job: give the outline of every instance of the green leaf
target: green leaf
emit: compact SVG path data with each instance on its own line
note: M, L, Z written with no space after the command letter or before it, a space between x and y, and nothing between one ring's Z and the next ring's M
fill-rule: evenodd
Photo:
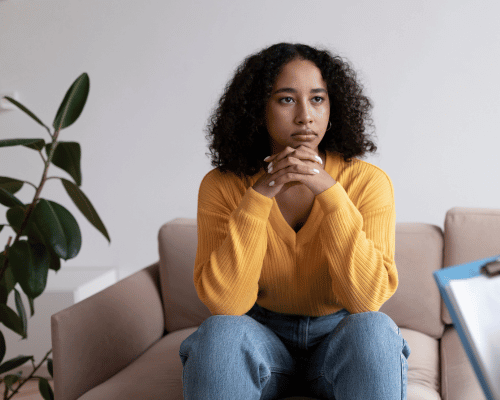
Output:
M27 336L27 318L25 309L22 300L21 296L18 290L14 288L15 296L15 301L17 312L22 321L23 327L24 336Z
M30 308L30 315L32 318L35 312L34 303L34 299L28 296L28 300Z
M67 127L74 123L80 115L86 102L88 96L90 85L89 77L87 73L83 73L77 78L68 90L58 110L52 126L58 131Z
M4 336L2 332L0 330L0 363L2 362L5 356L6 352L6 344Z
M65 179L61 178L63 184L66 191L73 201L78 208L91 224L104 235L109 242L111 241L107 231L103 223L87 196L82 192L80 188L71 182Z
M43 127L45 127L50 133L50 129L32 112L23 105L16 100L8 96L4 96L4 98L8 100L10 102L15 105L27 114Z
M24 338L26 338L22 324L22 320L11 308L4 304L0 304L0 320L6 327L22 336Z
M10 208L11 207L18 206L16 205L24 206L24 204L12 194L4 188L0 187L0 204Z
M40 140L32 144L31 144L24 146L33 149L37 151L41 151L45 146L45 141L42 139L40 139Z
M13 290L17 282L13 274L10 263L5 271L4 276L1 280L5 282L5 287L6 287L9 293Z
M44 245L40 243L35 243L24 241L18 241L13 244L9 251L9 261L16 279L27 296L34 298L38 297L44 290L46 286L49 266L50 264L50 254Z
M39 378L39 389L40 393L44 399L45 400L54 400L54 394L50 385L47 379L43 378Z
M52 163L65 171L74 179L78 186L80 186L82 182L81 167L81 148L79 143L75 142L58 142L52 159ZM47 157L49 154L52 146L49 142L46 146Z
M0 227L0 233L5 225L1 224Z
M39 242L45 244L47 247L47 244L38 226L37 226L32 214L27 224L23 230L21 237L26 236L33 242ZM23 207L17 206L9 209L6 214L7 219L9 223L14 229L18 233L20 229L22 223L25 217L26 210Z
M60 257L52 251L49 249L50 257L51 259L49 268L57 272L58 271L60 270L61 266L61 264Z
M81 246L81 233L77 221L68 210L61 205L57 203L43 199L40 199L33 212L33 216L34 222L40 231L47 245L56 255L65 260L73 258L79 253Z
M7 268L4 273L4 275L0 281L0 303L5 304L7 303L8 296L14 288L16 281L13 275L10 264L8 264ZM0 268L3 268L5 257L3 254L0 254Z
M22 206L16 206L12 207L7 210L6 217L9 223L14 230L18 233L24 219L26 210L24 205ZM26 235L26 227L25 229L22 235Z
M17 374L12 374L4 376L4 379L3 377L4 382L10 390L13 390L12 386L17 382L18 382L22 374L23 373L19 373Z
M50 357L48 360L47 358L47 363L48 371L52 378L53 376L53 361Z
M37 225L37 223L33 217L31 217L23 232L21 237L27 236L30 242L38 242L44 244L49 252L50 258L50 264L49 268L53 270L58 271L61 267L60 257L51 249L50 245L47 241ZM18 232L24 217L25 210L17 205L16 207L10 208L7 212L7 219L12 227Z
M32 356L25 356L21 355L12 359L11 359L0 365L0 374L2 374L20 366L24 364L28 361L34 359L34 357Z
M20 145L40 151L45 145L45 141L42 139L38 139L34 138L36 139L8 139L0 140L0 147L11 147Z
M7 177L0 176L0 187L4 189L12 194L14 194L19 191L22 187L24 183L24 182L19 180Z

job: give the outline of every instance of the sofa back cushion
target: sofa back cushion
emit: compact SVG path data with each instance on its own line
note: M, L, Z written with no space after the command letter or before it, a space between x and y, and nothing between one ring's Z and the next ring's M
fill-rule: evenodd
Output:
M432 271L441 268L442 262L443 240L440 228L428 224L407 223L396 225L396 261L399 277L399 287L393 297L383 305L381 310L389 315L401 327L416 330L436 338L441 336L443 329L440 316L440 299L438 290L432 278ZM170 332L181 329L200 325L211 314L207 307L199 300L193 282L193 274L197 243L197 233L196 220L179 218L169 222L162 226L159 233L160 275L162 294L165 307L165 328Z
M415 330L426 334L434 338L440 338L444 330L444 326L441 320L441 300L439 290L434 281L432 272L442 267L443 251L443 236L442 231L438 226L420 223L397 223L396 228L396 238L395 259L398 272L399 282L398 288L394 295L382 306L380 310L390 316L399 327Z
M500 254L500 209L471 208L455 207L448 211L445 218L445 234L444 267L457 265L489 257L495 256ZM443 319L446 324L453 323L445 306L443 306Z
M163 225L159 232L160 278L165 316L165 328L169 333L180 329L198 326L211 315L210 311L199 299L195 288L193 279L197 242L197 230L196 219L178 218Z

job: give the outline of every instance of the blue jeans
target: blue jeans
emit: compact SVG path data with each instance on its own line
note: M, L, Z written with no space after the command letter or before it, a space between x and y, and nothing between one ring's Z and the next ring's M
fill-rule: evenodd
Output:
M380 312L370 312L351 314L345 310L321 317L279 314L256 305L244 316L215 315L210 317L201 324L197 330L182 342L179 352L183 366L183 392L185 400L279 399L294 396L307 396L319 399L354 400L385 400L406 399L406 394L409 347L396 324L386 315Z

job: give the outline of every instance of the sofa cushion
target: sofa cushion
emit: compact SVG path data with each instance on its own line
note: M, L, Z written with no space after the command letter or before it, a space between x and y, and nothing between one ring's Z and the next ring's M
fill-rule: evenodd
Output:
M438 339L444 331L440 316L440 298L438 289L432 278L432 271L441 268L443 243L442 234L440 228L432 225L416 223L398 223L396 227L396 262L399 278L399 287L395 294L383 306L381 310L386 313L401 327L416 330ZM159 233L160 277L163 299L165 306L165 326L168 332L200 325L211 314L207 307L199 300L193 281L194 262L196 254L197 236L196 220L179 218L169 222L162 226Z
M423 400L440 400L439 392L440 388L439 340L417 331L402 328L401 332L411 349L411 353L408 359L408 385L407 394L408 400L416 399Z
M106 381L90 390L77 400L137 400L154 400L168 397L169 400L182 400L182 365L179 355L179 349L182 342L198 328L187 328L168 334L153 345L143 354L128 366ZM408 400L441 400L437 391L439 374L438 361L438 341L422 333L402 328L402 335L407 341L412 351L408 361ZM293 399L309 399L305 397L293 397Z
M184 339L194 332L197 328L189 328L168 334L153 345L143 354L125 368L103 383L93 388L82 396L78 400L154 400L167 398L171 400L183 400L182 385L182 365L179 353L180 345Z
M399 279L398 289L392 297L379 309L390 316L399 327L410 329L424 333L434 338L440 338L443 332L444 326L441 320L441 300L439 291L434 281L432 272L442 267L443 236L440 228L433 225L417 223L397 223L396 228L396 239L395 258Z
M441 340L441 387L443 400L486 400L478 380L463 348L459 337L454 327L448 326L445 331Z
M457 207L449 210L446 215L445 222L445 226L444 267L466 263L500 254L500 209L464 208ZM443 320L447 325L452 323L451 318L446 308L443 303Z
M163 225L159 232L160 278L164 306L165 328L169 333L177 330L200 325L211 314L207 307L199 300L193 281L194 266L197 244L197 230L196 219L178 218Z

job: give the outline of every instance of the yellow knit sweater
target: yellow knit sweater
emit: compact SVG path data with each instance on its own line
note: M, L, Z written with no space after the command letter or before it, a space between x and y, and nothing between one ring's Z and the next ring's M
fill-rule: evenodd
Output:
M194 272L194 281L198 296L213 314L243 315L257 302L260 306L279 313L313 316L327 315L344 308L353 313L377 310L396 291L398 280L394 258L395 242L395 210L393 190L389 177L379 168L364 161L355 159L349 163L344 162L341 156L327 153L325 169L338 183L316 197L311 212L304 226L296 233L284 219L275 200L260 194L251 188L263 172L243 179L231 173L222 173L217 169L210 171L204 178L200 186L198 204L198 244Z

